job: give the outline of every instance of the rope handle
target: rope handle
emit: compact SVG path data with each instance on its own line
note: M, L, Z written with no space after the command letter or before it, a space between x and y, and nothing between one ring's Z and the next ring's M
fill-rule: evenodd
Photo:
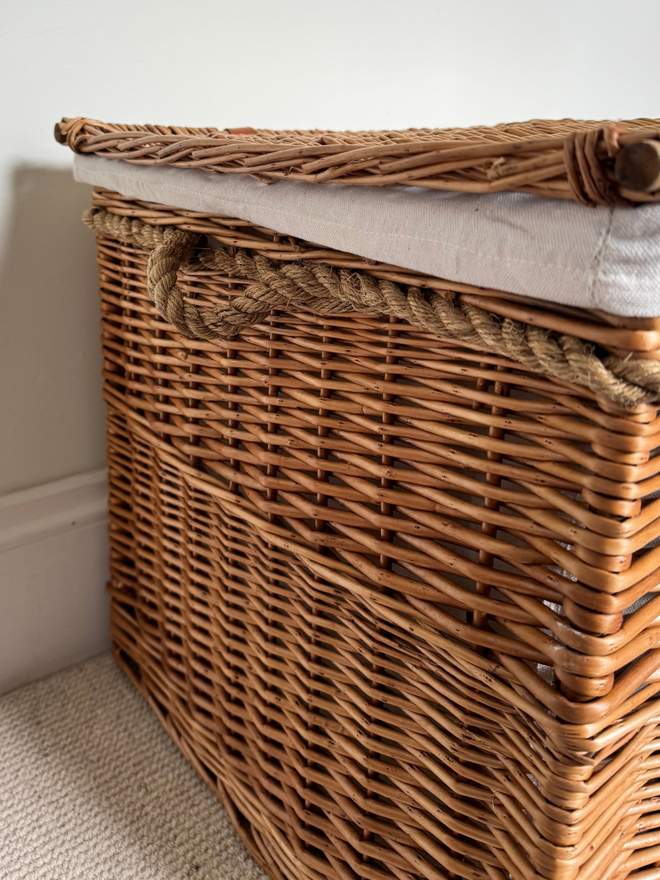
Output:
M541 328L506 318L500 319L484 309L462 302L456 295L395 284L360 271L334 268L308 261L276 265L264 257L241 249L233 257L222 247L202 251L194 264L190 262L199 236L168 226L153 226L135 218L122 217L99 207L85 211L84 222L98 235L111 237L150 250L147 266L147 290L158 314L188 338L211 340L232 338L243 330L264 320L275 309L301 309L324 315L341 314L354 311L370 315L389 315L443 338L458 340L495 353L533 371L575 385L586 386L598 396L627 409L660 401L660 361L625 359L610 354L601 360L593 346L574 336L553 334ZM213 270L247 283L243 293L212 306L194 305L188 301L176 283L181 268Z
M195 266L189 263L200 236L171 227L148 225L139 220L112 214L104 209L92 208L83 213L83 222L98 235L106 235L150 250L147 265L147 292L159 315L188 338L210 340L231 338L246 328L260 322L276 309L296 307L310 309L319 314L336 314L351 310L352 292L344 287L344 301L338 294L338 278L331 269L318 265L294 264L275 269L266 258L240 250L233 258L224 248L202 251ZM250 281L244 293L210 307L190 304L177 284L178 272L184 267L219 271L230 277Z

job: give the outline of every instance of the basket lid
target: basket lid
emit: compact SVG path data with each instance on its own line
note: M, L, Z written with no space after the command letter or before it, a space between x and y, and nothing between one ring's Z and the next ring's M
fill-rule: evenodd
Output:
M546 120L459 129L412 129L399 131L334 132L330 131L276 131L247 128L225 129L110 124L82 117L64 119L54 127L56 139L78 153L93 153L143 165L170 165L226 173L244 173L269 182L281 178L318 183L370 186L404 185L476 193L518 191L559 198L568 198L589 205L621 205L660 200L660 120L645 119L617 122Z

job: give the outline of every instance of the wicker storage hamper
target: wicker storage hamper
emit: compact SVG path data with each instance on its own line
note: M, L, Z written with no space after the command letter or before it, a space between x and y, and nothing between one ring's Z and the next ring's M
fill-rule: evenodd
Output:
M110 479L112 628L116 661L139 688L186 757L222 801L253 855L276 880L533 880L659 880L660 876L660 546L660 421L660 319L617 316L440 278L304 241L245 220L167 206L97 186L87 221L98 237ZM621 124L542 122L493 129L346 134L117 126L67 118L56 132L72 149L134 164L201 168L214 173L368 186L398 184L481 193L515 190L639 212L634 203L657 200L660 121Z

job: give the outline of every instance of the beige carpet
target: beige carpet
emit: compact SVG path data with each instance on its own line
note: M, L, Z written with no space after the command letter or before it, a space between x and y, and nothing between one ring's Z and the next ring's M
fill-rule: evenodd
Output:
M254 863L233 830L222 807L186 763L147 706L106 655L0 697L0 879L5 880L264 880L265 876Z

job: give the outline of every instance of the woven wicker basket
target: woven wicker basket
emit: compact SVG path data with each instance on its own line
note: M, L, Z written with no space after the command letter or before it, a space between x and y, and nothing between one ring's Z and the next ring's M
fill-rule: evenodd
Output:
M110 474L112 629L116 659L150 703L179 747L224 803L252 853L276 880L511 880L656 880L660 879L659 605L659 437L657 374L624 370L657 362L658 320L627 320L468 289L447 297L448 283L286 238L241 221L148 204L97 189L88 222L98 234ZM569 360L576 350L586 366L570 381L553 362L514 359L476 335L483 322L532 334L535 328ZM353 291L356 301L322 306L311 297L312 281ZM256 303L249 324L233 334L226 325ZM467 329L457 337L443 303ZM195 236L210 236L222 247L207 251ZM278 307L276 294L286 282L288 308ZM433 315L449 329L436 333Z

